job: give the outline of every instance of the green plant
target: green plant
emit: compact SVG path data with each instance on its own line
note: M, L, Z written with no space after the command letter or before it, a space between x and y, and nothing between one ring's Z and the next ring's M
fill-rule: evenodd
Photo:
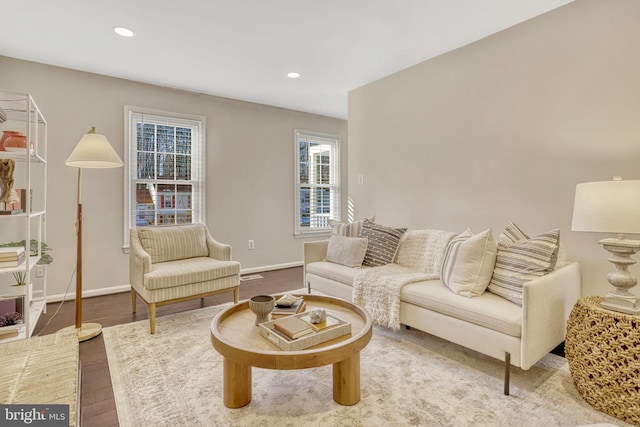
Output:
M40 248L41 256L37 264L40 265L46 265L52 263L53 259L51 255L46 252L53 250L45 242L41 242ZM18 285L24 285L26 280L26 272L14 272L13 276L16 281ZM21 241L4 243L0 245L0 247L25 247L26 250L26 239ZM38 256L38 241L35 239L31 239L30 242L30 248L29 248L31 256Z
M41 242L41 257L37 264L40 265L46 265L52 263L53 259L51 255L47 253L49 251L53 249L44 242ZM31 256L37 256L38 252L38 243L36 239L31 239L29 248ZM25 240L17 242L11 242L0 244L0 247L25 247L26 250Z

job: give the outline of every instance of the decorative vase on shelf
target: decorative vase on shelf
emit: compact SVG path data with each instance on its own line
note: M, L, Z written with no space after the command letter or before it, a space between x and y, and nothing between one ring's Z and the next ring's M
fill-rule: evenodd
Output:
M4 142L4 151L18 151L26 149L26 136L21 134L17 135L10 135Z
M4 130L6 131L2 131L2 135L0 138L0 151L6 151L4 147L6 140L10 138L9 137L18 135L22 135L22 133L17 131ZM25 138L25 145L26 143L26 136Z

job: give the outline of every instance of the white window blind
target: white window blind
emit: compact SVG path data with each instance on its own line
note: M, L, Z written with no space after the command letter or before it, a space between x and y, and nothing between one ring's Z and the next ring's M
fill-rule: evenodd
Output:
M340 181L339 136L303 130L295 130L295 157L296 171L295 194L295 224L294 231L296 235L310 233L330 231L329 219L340 220Z
M204 161L204 117L159 112L132 107L125 107L125 120L126 124L125 139L127 147L125 159L125 227L124 234L125 248L129 248L129 229L141 226L189 223L201 223L204 219L204 184L205 180Z

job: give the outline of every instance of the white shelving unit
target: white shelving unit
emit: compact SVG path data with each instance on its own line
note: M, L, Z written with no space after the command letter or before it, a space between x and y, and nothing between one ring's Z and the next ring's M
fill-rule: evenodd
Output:
M0 300L16 300L16 306L22 310L24 324L18 327L18 335L10 338L0 339L0 344L7 342L31 337L41 314L46 313L47 285L46 264L41 270L42 274L37 274L37 267L42 255L41 244L46 241L47 150L47 122L30 94L10 91L0 90L0 108L7 116L6 122L0 124L0 131L18 131L26 135L27 147L18 151L0 151L0 159L12 159L15 164L13 189L25 189L26 200L21 200L22 213L10 215L0 215L0 244L25 240L26 244L25 253L27 260L17 267L0 268ZM16 288L11 286L15 281L12 275L18 271L26 275L26 283L30 284L31 291L26 291L20 296L12 295ZM30 249L32 239L36 242L35 246L37 250L33 253ZM0 330L16 329L15 326L6 326Z

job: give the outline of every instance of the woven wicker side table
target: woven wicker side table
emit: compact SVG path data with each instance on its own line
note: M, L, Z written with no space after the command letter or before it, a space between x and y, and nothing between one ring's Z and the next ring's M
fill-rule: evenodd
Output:
M598 410L624 421L640 426L640 316L611 311L599 307L602 297L596 296L582 297L573 308L568 321L565 345L565 351L572 378L579 393L588 403Z

